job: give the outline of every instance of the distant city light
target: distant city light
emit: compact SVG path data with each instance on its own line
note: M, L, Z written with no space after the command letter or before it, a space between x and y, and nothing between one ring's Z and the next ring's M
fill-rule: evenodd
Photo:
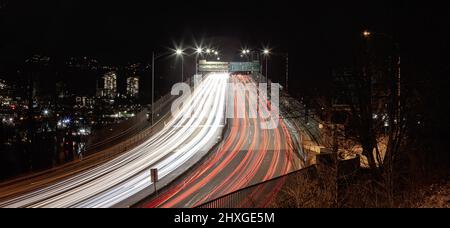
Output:
M70 124L71 120L69 118L65 118L62 122L64 124Z
M78 133L80 134L78 135L89 135L90 133L90 131L84 128L80 128L82 129L79 129Z

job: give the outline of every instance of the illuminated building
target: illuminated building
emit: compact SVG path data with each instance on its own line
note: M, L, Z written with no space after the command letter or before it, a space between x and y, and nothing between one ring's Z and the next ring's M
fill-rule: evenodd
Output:
M107 72L103 77L104 81L103 96L107 97L112 98L116 97L117 93L117 76L116 72Z
M139 78L137 77L131 77L127 78L127 96L133 98L137 98L139 93Z

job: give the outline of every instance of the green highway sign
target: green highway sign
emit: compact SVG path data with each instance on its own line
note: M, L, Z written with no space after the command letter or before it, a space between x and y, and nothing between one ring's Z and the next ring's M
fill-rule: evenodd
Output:
M226 62L212 61L200 60L199 63L199 71L202 72L259 72L260 70L260 65L259 61L249 62Z

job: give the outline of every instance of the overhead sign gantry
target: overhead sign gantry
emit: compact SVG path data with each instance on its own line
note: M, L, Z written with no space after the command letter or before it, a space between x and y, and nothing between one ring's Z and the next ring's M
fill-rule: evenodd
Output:
M200 60L199 63L199 72L203 73L216 72L260 72L260 65L259 61L247 62L226 62L212 61Z

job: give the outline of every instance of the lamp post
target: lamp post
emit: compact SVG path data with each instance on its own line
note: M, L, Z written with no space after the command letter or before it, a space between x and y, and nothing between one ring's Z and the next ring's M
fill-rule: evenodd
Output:
M195 73L198 74L199 70L199 68L198 70L199 66L198 62L199 56L201 56L203 53L203 48L200 47L196 49L196 53L195 64L196 68Z
M154 112L155 94L155 61L165 56L169 55L168 53L156 54L153 50L152 55L152 63L151 67L152 69L151 71L152 77L151 81L152 85L151 91L152 89L151 98L151 120L152 126L154 123ZM177 49L175 52L176 55L183 55L183 51L181 49ZM183 61L182 63L182 79L183 77Z
M181 57L181 82L185 81L184 80L184 61L183 57L184 53L182 49L177 49L175 52L176 55L180 57Z
M267 83L268 83L268 59L270 54L270 50L269 49L265 49L264 51L263 49L263 53L265 58L265 75Z

